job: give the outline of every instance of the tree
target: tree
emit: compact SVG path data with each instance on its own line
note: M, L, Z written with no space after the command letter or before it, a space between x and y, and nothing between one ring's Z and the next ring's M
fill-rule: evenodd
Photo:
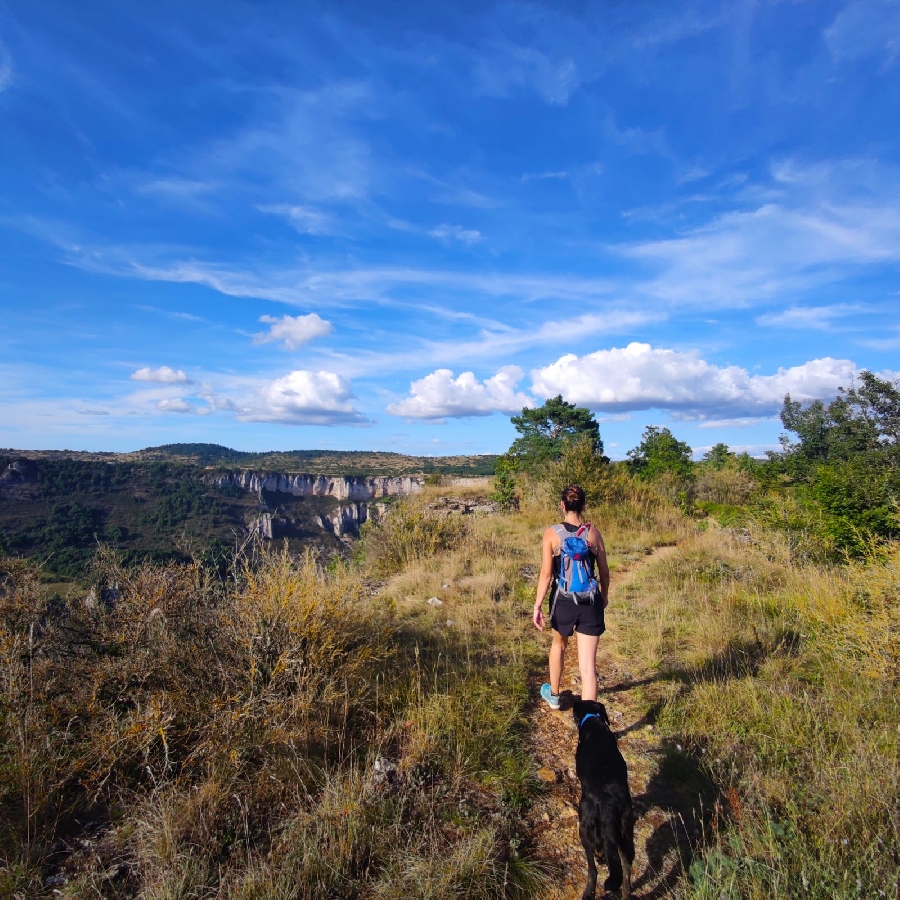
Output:
M505 511L518 507L518 497L515 491L516 486L515 479L515 464L508 454L498 457L495 468L494 490L489 498L500 505Z
M858 375L862 386L848 389L841 388L837 397L827 405L818 400L805 406L786 395L780 418L787 431L795 433L799 440L795 442L783 434L781 440L785 457L794 463L793 470L808 468L811 464L847 460L863 455L875 457L890 468L896 468L900 462L900 384L879 378L866 370Z
M574 439L589 439L593 451L602 461L609 462L603 455L603 444L599 432L599 426L590 410L567 402L560 395L547 400L541 407L523 409L521 415L512 417L511 421L519 435L510 448L509 455L520 469L531 469L560 458L567 444Z
M840 390L837 397L828 403L817 400L805 406L786 395L781 415L784 427L798 438L794 441L784 434L781 439L783 453L770 456L769 467L793 483L797 496L812 512L811 518L825 545L851 555L863 555L882 542L900 536L900 383L882 379L864 370L859 376L859 386Z
M656 426L646 426L640 446L628 451L628 466L639 479L647 481L654 480L667 473L682 479L691 479L693 475L693 467L691 457L692 451L689 445L676 439L668 428Z
M721 470L730 464L730 462L736 459L735 454L731 452L728 446L724 442L719 442L709 449L704 455L702 461L707 464L711 468L717 470Z

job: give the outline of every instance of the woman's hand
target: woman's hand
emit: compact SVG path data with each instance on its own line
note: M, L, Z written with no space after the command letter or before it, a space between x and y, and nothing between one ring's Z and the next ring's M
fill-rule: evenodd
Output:
M542 609L542 604L536 604L534 608L533 618L533 622L536 628L540 631L544 631L544 617Z

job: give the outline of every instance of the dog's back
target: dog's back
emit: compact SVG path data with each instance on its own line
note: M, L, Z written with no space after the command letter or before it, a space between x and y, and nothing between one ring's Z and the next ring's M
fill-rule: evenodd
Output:
M635 855L633 835L634 817L627 775L627 768L610 728L604 706L596 701L577 701L573 708L573 715L579 727L579 739L576 755L576 772L581 782L582 792L579 810L580 836L588 862L588 880L582 899L587 900L595 895L597 877L596 856L602 847L610 874L603 887L612 892L623 887L623 898L630 897L631 866Z

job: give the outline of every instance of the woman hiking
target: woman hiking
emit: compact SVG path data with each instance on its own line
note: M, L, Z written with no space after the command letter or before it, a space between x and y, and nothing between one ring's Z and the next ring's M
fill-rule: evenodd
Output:
M563 490L560 505L564 517L562 522L546 529L542 539L542 563L537 588L533 619L536 628L543 632L545 622L542 607L548 589L553 581L550 605L550 623L553 633L549 656L550 682L542 685L540 695L554 711L560 708L559 697L565 650L573 631L578 631L577 645L583 700L597 700L596 658L600 635L605 631L604 610L608 602L609 571L604 543L599 531L582 518L586 496L579 485L570 485Z

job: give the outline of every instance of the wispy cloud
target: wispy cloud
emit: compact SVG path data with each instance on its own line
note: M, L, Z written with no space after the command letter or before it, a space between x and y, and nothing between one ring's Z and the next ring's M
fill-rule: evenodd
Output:
M869 309L861 304L835 304L829 306L791 307L780 312L767 314L757 317L756 323L763 326L820 330L823 331L832 330L836 321L847 319L852 317L856 318L867 313Z
M893 65L900 56L900 6L893 0L855 0L840 10L829 27L825 29L823 37L835 61L842 61L874 55L880 57L885 67Z
M314 207L300 205L278 204L269 204L256 207L262 212L285 217L298 232L311 235L321 235L333 233L336 227L335 221L332 215Z
M570 97L579 86L578 68L573 59L564 57L556 59L532 47L526 47L505 41L493 43L489 53L480 56L475 69L476 85L480 92L493 97L506 97L515 90L532 89L549 105L567 106Z
M803 168L795 165L781 166L774 171L777 202L768 202L746 211L731 211L716 216L712 221L679 237L619 246L621 255L661 268L660 275L640 284L640 289L663 302L681 304L750 305L846 278L856 268L900 261L900 179L897 172L887 167L848 164L843 166ZM873 170L881 172L882 188L878 193L869 189Z
M4 91L12 85L13 79L13 71L12 60L2 41L0 41L0 92Z
M443 240L453 240L470 246L481 241L482 236L480 231L472 229L466 229L458 225L441 224L437 226L429 232L430 236Z

